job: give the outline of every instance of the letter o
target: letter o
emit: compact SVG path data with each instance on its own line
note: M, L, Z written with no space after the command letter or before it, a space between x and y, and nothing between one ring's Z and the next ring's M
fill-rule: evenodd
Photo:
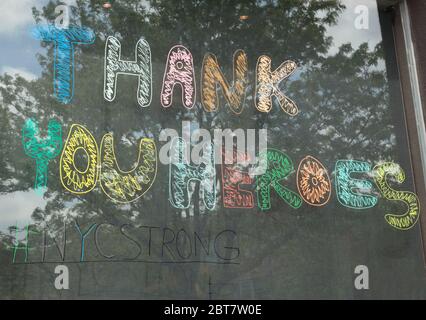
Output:
M60 176L61 182L65 189L75 194L84 194L90 192L95 187L98 177L98 166L99 160L98 147L96 141L90 132L84 127L78 124L73 124L70 130L61 155L60 164ZM83 149L87 156L88 164L84 171L78 169L74 161L75 154L78 149Z
M331 182L326 169L320 161L311 156L307 156L301 160L297 172L297 186L300 195L305 202L313 206L324 206L329 201L331 194Z

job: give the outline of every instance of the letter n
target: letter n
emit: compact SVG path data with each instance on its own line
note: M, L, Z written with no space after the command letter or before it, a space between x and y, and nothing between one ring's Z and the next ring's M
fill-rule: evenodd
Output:
M238 49L234 54L234 59L233 71L234 75L232 87L230 86L223 74L217 61L216 56L210 53L206 54L203 61L201 76L202 103L205 110L209 112L217 111L219 105L219 101L217 91L217 84L219 84L228 103L232 111L237 114L241 113L244 104L245 96L245 92L248 81L247 71L248 67L247 57L244 51Z

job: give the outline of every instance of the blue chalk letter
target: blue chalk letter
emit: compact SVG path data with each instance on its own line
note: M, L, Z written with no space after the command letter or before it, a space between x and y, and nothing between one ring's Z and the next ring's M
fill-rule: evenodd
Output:
M187 209L190 205L190 198L189 185L190 181L196 181L200 182L200 188L203 195L203 199L205 206L208 210L213 210L216 202L216 184L215 157L212 143L205 143L203 147L203 154L200 160L200 165L196 166L188 164L188 160L185 155L187 146L185 141L182 138L178 137L172 140L171 147L171 157L169 179L169 190L170 202L175 208L182 209Z
M74 44L90 44L94 42L95 38L94 32L88 28L76 26L71 26L67 28L58 28L52 24L43 26L38 26L33 29L33 35L36 39L44 41L52 41L55 45L54 56L54 94L58 101L64 104L70 103L73 97L74 85Z
M338 160L335 167L336 177L336 190L338 201L344 206L354 209L365 209L373 207L377 204L378 198L370 193L374 187L370 181L353 178L350 174L357 173L365 173L371 171L371 166L368 162L353 160Z

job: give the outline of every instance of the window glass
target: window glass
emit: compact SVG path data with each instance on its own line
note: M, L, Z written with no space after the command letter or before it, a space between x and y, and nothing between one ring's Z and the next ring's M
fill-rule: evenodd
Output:
M71 1L64 5L57 1L3 1L0 5L0 121L1 125L0 172L0 298L143 298L147 299L408 298L426 297L419 217L419 202L415 193L404 111L399 91L399 79L387 77L397 71L392 44L385 46L381 34L393 31L379 23L382 16L375 1L292 1L288 0L248 1ZM63 279L69 277L68 290L61 290Z

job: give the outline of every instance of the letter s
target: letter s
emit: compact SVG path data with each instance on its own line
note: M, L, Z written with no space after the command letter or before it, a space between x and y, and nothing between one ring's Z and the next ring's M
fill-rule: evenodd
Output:
M400 165L390 162L389 162L374 166L374 180L382 195L389 200L402 201L407 205L409 210L405 213L401 215L391 214L386 214L385 217L386 221L393 227L400 230L407 230L413 227L416 223L418 221L420 208L419 201L417 195L408 191L398 191L393 189L388 185L387 180L388 175L393 175L398 183L403 183L405 179L405 174Z

